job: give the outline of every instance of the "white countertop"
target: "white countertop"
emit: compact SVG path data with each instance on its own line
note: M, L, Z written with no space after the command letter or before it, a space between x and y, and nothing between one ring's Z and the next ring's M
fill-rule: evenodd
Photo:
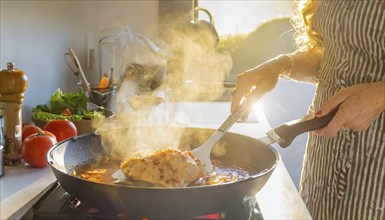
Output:
M0 196L1 200L0 205L0 219L18 219L22 217L32 206L40 197L42 192L45 188L56 180L52 172L49 167L43 168L33 168L29 166L24 166L22 167L5 167L4 171L5 175L0 178Z
M17 219L23 216L28 209L40 198L42 192L48 185L56 180L52 172L49 167L41 169L28 166L22 167L6 167L4 176L0 178L0 196L1 200L0 207L0 219ZM275 170L266 184L257 195L257 199L263 215L264 219L311 219L309 214L290 177L282 161L281 160ZM193 127L218 128L220 123L227 117L228 113L229 103L205 103L198 105L186 105L181 108L188 107L191 114L196 110L200 110L205 109L206 115L210 116L212 120L198 120L196 117L188 123ZM257 111L257 116L251 115L251 120L244 123L236 123L230 130L230 132L238 133L256 138L264 136L265 132L269 130L270 126L266 119L261 111Z

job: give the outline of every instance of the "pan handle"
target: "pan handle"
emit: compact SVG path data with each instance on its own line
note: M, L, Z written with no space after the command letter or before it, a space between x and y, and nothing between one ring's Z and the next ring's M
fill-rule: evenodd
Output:
M285 148L291 144L294 139L294 138L303 133L310 131L316 130L327 126L328 124L332 119L335 115L338 110L338 107L326 115L321 117L316 117L312 114L308 115L301 119L292 121L282 125L274 129L274 132L278 135L280 139L279 139L278 143L281 147Z

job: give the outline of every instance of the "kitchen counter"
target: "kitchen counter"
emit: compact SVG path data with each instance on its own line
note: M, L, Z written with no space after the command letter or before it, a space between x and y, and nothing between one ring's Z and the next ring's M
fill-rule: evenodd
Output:
M23 216L26 211L38 200L48 186L56 180L49 167L41 169L32 168L28 165L23 167L6 167L4 176L0 178L0 196L1 200L0 207L0 219L17 219ZM265 219L312 219L296 189L282 161L280 161L270 178L265 185L257 195L258 204ZM218 128L220 124L228 115L229 103L215 103L188 104L179 106L182 109L189 111L188 115L204 110L206 117L210 116L210 120L205 120L204 118L190 117L194 119L188 121L188 125L194 127ZM256 138L264 136L265 132L269 130L270 126L261 110L257 110L250 116L250 120L243 123L236 123L230 130L230 132L238 133Z
M33 168L29 166L24 166L22 167L5 167L5 175L0 178L0 196L1 200L0 205L0 219L19 219L31 208L33 204L37 202L47 187L56 180L52 172L49 167L43 168L41 169L37 168Z

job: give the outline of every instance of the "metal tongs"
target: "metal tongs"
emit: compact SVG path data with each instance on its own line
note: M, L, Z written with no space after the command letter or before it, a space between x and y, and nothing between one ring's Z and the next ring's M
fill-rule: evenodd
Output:
M284 148L290 145L294 139L294 138L303 133L306 132L322 128L328 125L328 124L333 118L338 110L338 107L326 115L321 117L316 117L312 114L307 115L300 119L294 120L286 123L267 132L265 137L257 139L262 143L266 145L272 144L276 142L282 147ZM205 164L205 169L206 173L210 173L212 169L211 157L210 157L212 149L216 142L223 137L225 132L227 132L236 121L248 110L251 105L253 100L248 98L242 102L238 109L229 116L223 123L210 137L206 142L191 151L192 154L203 163Z
M235 122L236 122L247 112L249 108L252 103L251 99L245 99L240 105L238 109L228 116L228 117L216 131L212 134L208 140L198 147L192 150L191 151L192 154L205 165L205 169L206 173L210 173L212 168L211 157L210 157L212 149L216 142L224 136L225 132L227 132Z
M76 76L78 76L79 80L80 81L82 86L88 94L90 97L91 95L91 91L90 86L86 78L83 70L78 59L78 58L75 53L71 48L68 48L69 52L64 55L69 55L76 69L74 69L68 64L66 58L65 60L70 69L73 71Z

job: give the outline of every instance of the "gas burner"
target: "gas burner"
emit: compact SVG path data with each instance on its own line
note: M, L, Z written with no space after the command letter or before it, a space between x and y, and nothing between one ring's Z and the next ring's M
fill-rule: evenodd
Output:
M42 197L27 213L22 219L27 220L32 219L36 220L67 219L76 219L83 220L96 219L94 220L103 219L110 220L117 219L133 219L152 220L155 218L140 217L117 213L112 210L101 210L83 202L75 198L69 194L56 182L50 188ZM238 204L234 204L234 206L226 211L197 217L191 217L192 220L208 220L217 219L221 220L232 219L257 219L255 220L263 219L263 215L260 211L258 204L254 197Z

